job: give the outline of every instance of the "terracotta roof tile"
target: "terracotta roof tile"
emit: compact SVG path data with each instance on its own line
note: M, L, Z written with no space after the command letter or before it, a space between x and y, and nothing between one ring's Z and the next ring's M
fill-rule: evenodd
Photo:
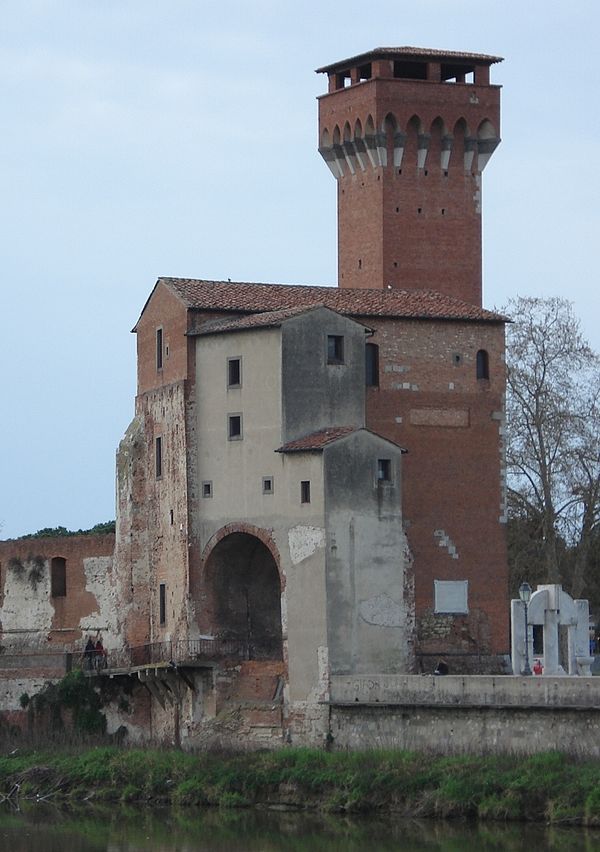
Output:
M319 303L297 307L248 315L241 317L214 320L203 323L195 330L188 332L188 336L201 336L229 332L240 331L262 327L276 327L286 320L313 310L320 307L327 307Z
M275 451L285 453L312 450L321 450L328 444L357 430L360 427L345 426L347 427L331 427L315 432L293 441L287 442Z
M406 290L356 289L320 286L290 285L205 280L178 278L162 278L158 280L174 291L189 309L207 311L228 311L246 314L271 311L278 311L321 304L342 314L357 317L379 316L424 319L451 319L497 322L507 321L502 316L474 305L431 290Z
M291 452L312 451L320 451L327 445L354 432L361 431L366 431L381 438L383 437L364 427L342 426L332 426L307 435L286 443L277 449L276 452L287 453ZM394 444L395 442L384 439L390 443Z
M326 65L316 69L316 73L324 73L364 63L372 59L378 58L382 59L399 57L447 59L454 62L462 60L487 64L495 64L503 61L502 57L469 52L423 48L411 46L401 46L397 47L379 47L361 54Z

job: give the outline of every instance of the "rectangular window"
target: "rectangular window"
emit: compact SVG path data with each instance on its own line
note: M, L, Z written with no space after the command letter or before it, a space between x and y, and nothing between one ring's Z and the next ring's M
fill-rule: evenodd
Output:
M344 340L343 336L337 335L327 335L327 364L344 364Z
M310 481L301 481L301 503L305 504L311 502L310 486Z
M211 498L213 495L212 481L202 481L202 497L207 498Z
M159 327L156 331L156 364L157 370L161 370L163 367L163 329Z
M228 417L228 440L242 440L242 414L230 414Z
M366 385L369 387L379 387L379 347L375 344L367 343L365 352L366 356L366 371L365 369Z
M155 441L155 475L157 479L161 478L162 474L162 437L157 437Z
M389 459L378 459L377 464L377 478L378 482L391 482L392 477L391 460Z
M273 494L274 486L273 477L268 477L263 477L262 482L262 490L263 494Z
M166 584L162 583L159 586L159 622L160 626L164 626L166 623Z
M232 388L241 387L241 357L227 358L227 387Z
M170 509L170 525L173 525L174 523L174 510L172 509Z
M65 597L67 593L66 586L66 560L61 557L54 557L51 561L51 597Z

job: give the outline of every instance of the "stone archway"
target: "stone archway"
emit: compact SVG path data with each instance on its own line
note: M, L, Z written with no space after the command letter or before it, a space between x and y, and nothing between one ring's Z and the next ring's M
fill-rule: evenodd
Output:
M283 660L281 608L281 584L278 566L270 549L255 535L240 531L227 534L214 545L205 561L204 584L211 602L212 630L219 637L239 644L246 658L256 660Z

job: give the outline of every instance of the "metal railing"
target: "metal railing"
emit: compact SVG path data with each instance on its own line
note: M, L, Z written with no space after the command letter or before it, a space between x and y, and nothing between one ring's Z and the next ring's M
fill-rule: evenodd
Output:
M208 662L223 659L248 659L248 647L247 643L235 640L227 640L216 638L204 638L189 640L175 640L163 642L148 643L143 645L127 647L108 651L100 665L94 660L96 667L111 669L126 668L156 664L173 663L177 665L187 663Z
M54 668L68 672L75 668L91 672L112 670L171 663L178 665L217 661L226 659L233 660L247 660L252 656L253 652L248 643L243 641L215 637L150 643L107 650L101 653L95 651L87 653L83 651L66 648L61 652L47 652L43 651L33 654L12 654L2 655L0 668L26 669L31 668Z

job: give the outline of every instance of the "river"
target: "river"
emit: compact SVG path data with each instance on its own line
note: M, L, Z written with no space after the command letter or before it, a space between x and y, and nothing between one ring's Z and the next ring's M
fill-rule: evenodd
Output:
M322 815L309 812L280 812L256 810L201 810L197 809L161 810L147 806L142 809L127 807L67 811L45 805L30 805L20 812L5 807L0 810L0 852L281 852L386 852L392 850L403 852L481 852L558 850L565 852L600 850L600 831L570 827L552 828L539 825L425 821L368 817L350 819L335 815Z

